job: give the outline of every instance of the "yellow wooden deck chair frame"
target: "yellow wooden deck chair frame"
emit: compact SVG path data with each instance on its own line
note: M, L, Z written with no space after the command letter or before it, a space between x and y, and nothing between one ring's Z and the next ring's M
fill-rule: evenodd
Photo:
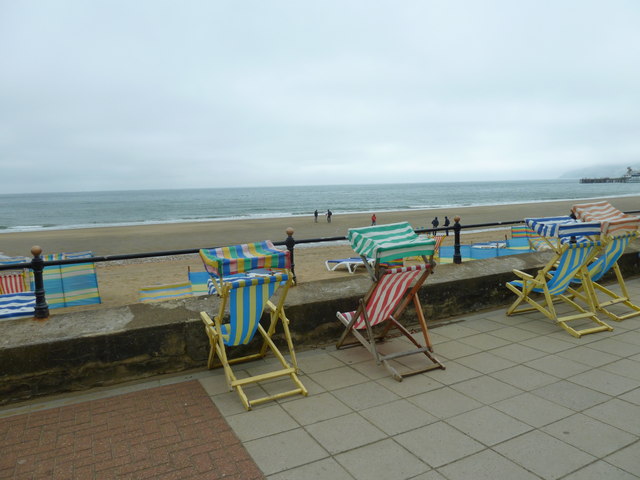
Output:
M215 277L216 291L220 298L219 310L213 319L205 312L200 313L210 344L208 368L222 367L230 390L236 390L245 408L250 411L254 405L298 394L306 396L308 392L298 377L298 366L284 305L288 291L293 283L292 275L289 269L288 252L277 251L270 242L258 244L252 244L213 250L201 250L200 254L208 271ZM280 366L271 372L240 378L233 371L232 365L258 360L265 357L269 351L273 353ZM295 385L293 389L249 400L246 390L248 386L286 377ZM241 350L252 341L257 332L262 338L262 344L258 352L233 357L232 350ZM274 342L273 337L280 323L288 349L289 362ZM262 269L260 274L252 273L252 266L276 268L280 270L265 274ZM269 325L266 330L260 323L263 312L268 313ZM279 288L282 287L275 303L271 299ZM283 257L278 259L264 259L265 255ZM227 257L216 257L221 254Z
M637 238L638 232L631 232L606 237L604 251L587 267L591 281L584 285L579 278L573 280L569 293L587 304L589 297L593 298L596 308L613 320L619 322L640 315L640 307L632 302L617 261L624 252L631 239ZM621 293L616 292L599 282L608 271L613 271ZM626 307L628 313L619 313L625 309L615 308L616 305Z
M600 251L601 243L597 242L569 243L563 244L544 268L538 271L535 277L519 270L513 271L520 279L506 283L507 288L517 295L518 299L507 309L507 315L513 315L537 310L556 323L573 336L577 338L587 334L613 330L611 326L600 320L597 316L587 266ZM586 308L575 302L569 290L571 281L575 278L580 278L587 287L585 290ZM559 315L554 304L555 300L563 302L579 312L563 316ZM570 322L580 321L584 323L585 319L595 323L596 327L577 329L571 326Z

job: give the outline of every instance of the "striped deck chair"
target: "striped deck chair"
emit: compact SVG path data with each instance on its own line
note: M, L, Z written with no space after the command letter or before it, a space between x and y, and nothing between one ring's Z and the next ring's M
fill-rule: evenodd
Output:
M572 207L572 210L577 219L585 222L598 221L602 223L602 232L609 235L615 235L620 233L637 231L640 226L640 217L626 214L612 206L608 201L597 202L581 204L577 204Z
M601 223L597 221L582 222L568 216L560 216L556 217L530 218L525 219L526 225L532 229L539 237L531 240L530 238L531 248L535 250L542 250L546 249L560 252L564 243L598 241L601 235Z
M435 369L445 369L444 365L431 353L433 349L423 312L417 294L420 288L430 273L430 267L426 264L413 266L385 269L377 282L374 282L368 293L361 299L357 310L343 313L337 311L337 318L345 326L345 330L339 339L336 345L338 349L359 343L369 350L374 357L378 365L383 364L397 381L401 381L405 377ZM396 327L415 347L408 350L384 355L376 349L375 343L384 339L392 327ZM413 302L426 346L422 346L398 320L411 302ZM427 367L401 373L388 361L416 354L424 354L431 362ZM379 336L374 338L373 328L387 322ZM353 335L358 342L344 343L349 334ZM366 330L366 336L359 331Z
M587 266L599 252L602 244L598 242L564 243L545 267L538 271L535 277L519 270L512 271L520 278L506 283L507 288L517 295L517 300L507 309L507 315L529 312L537 310L558 324L573 336L579 338L583 335L605 331L611 331L612 327L598 319L594 300L591 295L591 288L586 288L587 309L572 300L569 290L571 282L575 277L580 278L584 282L589 282L589 276ZM577 313L561 316L554 305L554 300L559 300L572 307L572 311L577 309ZM581 328L586 321L596 323L597 327ZM569 322L578 322L580 326L576 327L569 325ZM529 306L522 306L525 302Z
M353 249L364 260L373 259L372 264L366 260L365 265L373 281L377 281L380 271L392 262L411 257L419 257L433 271L433 258L436 245L436 239L418 236L408 222L357 228L348 229L347 237Z
M212 319L205 311L200 314L205 326L205 330L209 338L211 347L208 362L209 369L222 365L230 391L236 389L245 408L249 411L255 405L269 401L298 394L306 396L308 392L299 379L297 373L298 369L289 328L289 321L285 314L283 306L287 291L293 282L289 273L274 273L276 274L241 278L237 277L220 283L221 288L217 290L221 298L218 314ZM280 363L281 368L271 372L242 378L237 378L230 365L262 358L267 354L267 348L272 351ZM289 377L296 388L279 393L268 395L250 400L244 388L250 385L284 377ZM257 353L229 359L227 349L249 344L258 331L263 341L261 350ZM272 339L278 323L282 324L291 362L289 364ZM271 317L269 327L266 331L260 323L260 318L265 308ZM276 305L269 300L283 282L284 288ZM228 322L223 322L227 306L229 311Z
M0 320L7 320L26 317L33 317L35 312L35 292L21 292L17 293L0 295Z
M618 265L618 261L631 241L638 237L640 224L640 217L628 215L618 210L606 201L574 205L572 210L577 219L588 221L601 221L605 247L603 253L590 264L588 268L592 285L594 289L593 293L597 308L613 320L620 321L640 315L640 306L632 303L625 282ZM614 272L620 293L606 287L601 283L601 279L610 271ZM585 295L584 289L579 279L574 279L575 295L584 301ZM625 309L626 306L627 313L623 313Z
M11 294L23 292L30 290L29 285L28 274L23 271L18 272L0 272L0 294Z
M75 264L46 266L43 272L44 286L47 296L47 302L50 309L97 304L101 303L95 264L91 262L84 262ZM93 257L93 253L89 251L43 255L43 261L73 260Z

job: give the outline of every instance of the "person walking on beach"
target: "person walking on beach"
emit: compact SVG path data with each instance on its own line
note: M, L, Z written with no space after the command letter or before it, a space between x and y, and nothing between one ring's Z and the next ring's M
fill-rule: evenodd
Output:
M314 212L314 220L316 224L318 221L318 211L317 208Z
M439 225L439 221L437 217L437 215L432 222L433 229L433 233L435 236L436 232L436 228L437 229Z
M376 224L377 219L375 214L376 213L372 214L371 221L371 225L373 226L377 225Z
M450 224L450 219L449 221L448 216L445 216L444 224L445 230L446 228L445 233L447 237L449 234L449 230L448 228Z
M328 209L326 215L328 224L329 223L331 223L331 221L332 213L330 209Z

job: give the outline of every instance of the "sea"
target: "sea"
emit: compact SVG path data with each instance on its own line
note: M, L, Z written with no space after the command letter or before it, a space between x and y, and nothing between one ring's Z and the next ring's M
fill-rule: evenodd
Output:
M576 179L555 180L386 184L187 189L50 193L0 194L0 233L83 228L94 227L217 221L221 220L311 216L316 208L321 216L329 209L335 214L394 211L469 206L479 206L640 195L640 183L582 184Z

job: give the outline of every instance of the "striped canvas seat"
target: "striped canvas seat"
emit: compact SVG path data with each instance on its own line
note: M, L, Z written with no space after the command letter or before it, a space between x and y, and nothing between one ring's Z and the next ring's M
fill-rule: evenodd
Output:
M420 256L432 257L436 246L436 239L418 236L408 222L349 229L347 237L354 251L361 256L374 259L378 263L396 260L414 256Z
M22 272L0 272L0 294L11 294L29 291L29 284L25 272L21 271Z
M585 221L600 221L602 225L602 233L605 240L605 248L603 253L589 265L588 269L591 277L591 284L594 288L593 294L597 308L613 320L620 321L640 315L640 307L632 302L622 274L617 262L624 252L631 240L637 238L640 225L640 217L626 214L612 206L608 201L595 202L574 205L572 210L576 218ZM601 280L610 270L614 272L620 294L602 284ZM576 288L576 296L584 300L584 289L580 286ZM579 278L574 283L579 284Z
M47 303L50 309L97 304L101 303L95 264L91 262L72 264L46 266L43 271L44 288L46 292ZM74 260L93 257L92 251L76 252L42 255L43 261Z
M602 223L602 233L607 234L615 235L628 232L633 232L638 230L640 226L640 217L626 214L612 206L608 201L597 202L581 204L576 204L571 208L576 218L585 222L597 221Z
M630 241L637 238L638 232L634 231L607 236L604 251L587 267L590 278L590 285L593 289L592 294L596 307L610 318L616 321L622 321L640 315L640 307L631 301L630 295L618 264L618 260L624 252ZM586 292L580 278L574 278L571 293L584 302L588 301ZM604 285L601 281L606 274L613 270L619 289L619 293Z
M21 293L5 294L0 295L0 320L6 320L25 317L33 317L35 309L35 294L32 292L19 292Z
M601 223L598 221L582 222L568 216L561 216L557 217L529 218L525 219L525 223L529 227L538 235L539 239L529 239L533 249L537 250L550 249L558 252L562 244L570 242L588 242L594 240L598 240L601 234ZM546 242L546 248L541 245Z
M337 318L345 326L345 330L337 343L337 349L351 344L345 343L346 337L350 334L371 352L375 359L377 364L383 364L391 373L394 379L401 381L404 377L438 368L445 369L444 365L431 353L433 350L424 316L417 294L426 279L431 271L430 265L424 264L411 266L390 268L384 270L361 301L357 310L346 312L337 312ZM375 342L384 338L392 327L397 328L416 348L384 355L375 348ZM422 346L398 320L412 301L423 335L426 346ZM432 362L425 368L421 368L404 373L400 373L389 361L414 354L423 354ZM380 336L376 339L373 334L373 328L388 321ZM366 330L363 335L359 330Z
M566 295L574 278L580 278L585 282L589 281L587 266L599 252L601 248L601 242L583 242L581 243L566 243L562 245L543 269L539 270L535 277L519 270L512 271L520 278L506 283L507 288L516 294L518 298L507 310L507 315L529 312L536 310L553 320L572 335L578 338L586 334L613 330L610 326L598 319L595 306L591 295L587 295L588 305L585 309ZM554 300L561 300L579 313L561 316L554 305ZM587 321L596 323L598 327L576 329L568 323L577 321L581 325ZM541 294L543 299L538 299L534 294ZM529 305L523 307L524 302ZM587 289L588 294L592 291Z
M200 313L211 346L208 361L208 368L222 366L229 388L236 390L245 408L249 410L255 405L272 400L298 394L306 396L308 392L298 378L298 368L289 327L289 321L284 311L284 304L288 290L292 284L292 274L287 270L271 273L264 268L280 268L288 266L288 253L277 251L269 253L264 250L260 252L238 246L213 253L200 251L203 259L211 268L210 293L215 292L220 296L218 312L213 319L205 312ZM281 367L269 372L237 379L231 365L263 358L267 352L267 348L271 350L279 362ZM247 386L288 376L294 385L292 389L250 400L244 390ZM235 348L250 345L257 332L262 338L262 345L258 353L230 358L231 351ZM290 364L285 358L272 339L280 323L289 350ZM270 320L268 330L259 324L264 310L269 314ZM230 263L215 255L230 254ZM270 300L282 286L276 303ZM263 254L279 258L257 259ZM262 242L263 247L272 242ZM251 270L253 265L259 270Z

